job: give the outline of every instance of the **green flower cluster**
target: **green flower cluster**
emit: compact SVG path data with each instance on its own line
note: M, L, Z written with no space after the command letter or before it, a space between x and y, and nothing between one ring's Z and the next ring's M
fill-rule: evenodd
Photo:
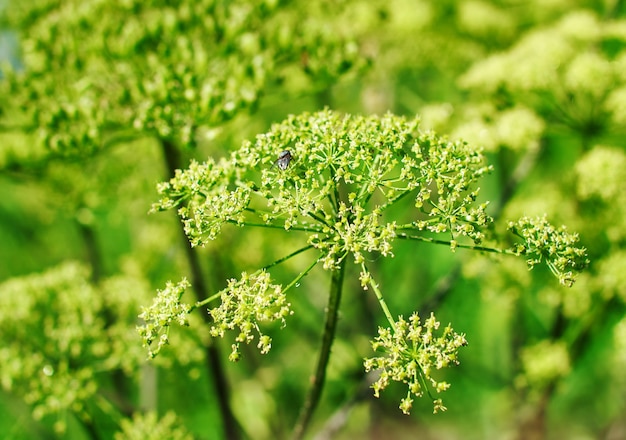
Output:
M524 217L515 222L509 222L508 228L516 235L523 239L523 243L518 244L512 249L515 253L527 256L527 263L530 269L544 261L562 285L571 286L574 282L575 273L585 268L589 262L585 248L575 246L579 239L578 235L574 233L568 233L565 226L557 228L550 224L545 217L534 218Z
M176 440L191 440L195 437L187 431L173 412L166 413L163 417L159 418L155 412L149 412L145 414L134 414L132 420L124 418L121 422L121 431L114 434L114 440L159 440L163 439Z
M526 347L521 351L521 360L523 367L523 374L517 380L518 386L538 386L543 387L559 378L567 375L571 369L571 361L566 344L562 341L554 341L544 340L534 345Z
M437 137L434 133L430 132L419 138L418 173L403 173L402 177L418 183L420 189L416 197L415 206L428 218L411 223L419 230L425 229L435 233L449 232L453 249L459 236L467 236L476 244L481 243L485 234L480 230L493 220L486 212L488 203L475 204L479 193L477 182L485 173L491 172L492 167L484 164L484 158L480 151L463 142L450 142ZM436 196L432 194L433 188L436 189Z
M472 144L482 146L486 152L494 152L504 148L518 153L538 150L540 146L540 141L546 126L545 122L530 108L520 105L505 109L500 109L489 103L481 103L477 105L468 104L461 112L460 121L456 124L452 124L451 115L444 115L433 122L440 126L439 130L446 130L451 133L451 137L463 139ZM434 105L431 109L422 110L429 111L436 118L436 112L441 112L440 108ZM451 127L443 127L445 122Z
M144 346L151 346L154 341L158 338L157 347L149 349L149 357L154 358L159 352L163 346L169 344L169 332L171 324L175 323L181 326L187 326L191 307L190 305L181 302L182 296L191 283L184 279L176 284L168 282L165 289L157 291L157 295L152 304L148 307L142 307L142 312L138 317L144 321L143 326L138 326L137 329L144 342Z
M623 148L618 146L597 145L579 158L575 168L577 180L576 191L581 204L581 211L585 214L584 221L588 228L596 234L595 244L603 242L599 237L606 236L610 242L619 243L623 242L626 237L626 153Z
M259 323L281 321L283 328L286 324L285 318L293 313L290 309L290 305L287 301L285 293L280 285L271 284L269 273L263 270L252 274L242 273L240 280L233 279L229 280L227 288L220 292L221 303L219 307L213 308L210 312L214 322L211 326L210 332L213 337L223 337L226 330L239 329L239 333L236 339L236 343L232 345L232 351L229 358L232 362L240 359L239 345L241 342L250 343L254 338L254 332L259 338L257 346L264 355L271 349L271 338L260 330Z
M268 133L259 135L254 143L246 142L226 160L209 159L205 164L193 163L187 170L179 172L169 182L158 185L161 198L153 210L169 209L177 206L192 245L200 245L216 237L225 223L262 225L309 233L309 243L324 253L324 268L333 269L350 252L360 264L363 252L377 252L391 256L392 243L398 229L406 232L426 230L437 233L448 232L451 238L466 236L479 243L484 236L480 229L492 220L485 212L487 204L475 204L478 195L477 180L490 170L480 152L461 142L450 142L433 134L418 131L418 119L411 120L392 115L366 117L346 115L327 111L290 117L282 123L274 125ZM403 225L383 221L386 209L407 196L412 196L418 209L414 221ZM293 159L285 171L272 164L282 151L289 151Z
M577 194L583 202L592 199L597 199L615 209L620 209L626 201L626 154L623 149L615 146L597 145L579 159L575 167L577 178Z
M391 380L408 384L407 396L401 401L400 408L405 414L409 414L412 407L413 400L411 396L420 397L427 391L433 401L434 413L447 410L440 399L436 399L432 396L429 386L439 393L448 389L450 385L445 381L438 382L432 375L433 369L439 370L448 366L459 364L457 353L460 347L468 345L464 335L455 333L449 324L438 337L435 333L441 326L432 313L430 317L422 323L418 314L414 313L407 322L401 315L392 328L379 328L378 335L372 343L372 348L376 351L381 350L385 352L384 356L369 358L365 360L364 364L366 371L381 370L380 378L372 385L376 398L388 386Z
M85 154L99 148L115 134L143 136L148 134L167 141L187 145L194 144L199 125L215 127L258 104L265 90L288 77L299 76L302 80L291 85L294 93L326 86L348 72L360 69L368 64L355 41L359 31L342 15L351 12L353 2L321 2L313 8L309 2L285 2L262 0L241 0L225 2L213 0L166 2L158 0L105 2L97 0L50 1L11 3L3 13L9 26L21 33L21 53L25 69L19 72L6 71L0 89L25 118L36 139L55 154Z
M54 429L61 433L65 430L65 414L69 413L88 418L86 407L99 401L98 393L105 374L122 371L130 375L144 359L144 353L138 346L134 326L139 302L148 295L148 289L140 283L120 277L104 280L99 287L89 282L89 271L78 263L67 263L42 273L13 279L0 285L0 332L3 344L0 348L0 384L4 390L22 396L27 404L31 405L36 420L48 415L59 417Z
M461 86L483 94L492 94L501 96L534 109L548 120L555 120L569 127L594 135L600 133L603 128L612 124L622 125L626 119L624 100L626 92L626 52L609 49L623 45L626 40L626 20L601 17L589 10L579 10L564 16L555 24L543 29L535 29L524 36L508 50L478 61L460 80Z
M395 237L395 222L388 223L381 227L378 219L382 213L376 209L371 214L364 214L364 209L359 206L348 207L341 201L336 221L333 228L328 227L322 229L321 233L313 233L309 238L309 242L324 255L322 259L324 269L337 269L340 263L346 255L350 254L354 256L355 265L364 262L363 252L379 252L384 256L392 255L392 241Z
M176 284L168 282L165 289L159 290L151 306L142 308L142 312L138 317L145 322L136 328L142 338L144 347L149 347L149 358L155 358L164 346L169 344L170 327L174 324L184 327L188 326L191 311L219 299L221 302L219 306L209 310L212 320L209 330L210 335L214 337L224 337L226 330L238 329L239 333L229 358L232 362L240 359L239 345L242 341L247 344L255 339L254 333L258 336L258 347L264 355L271 349L271 338L261 330L260 324L279 321L285 326L285 318L292 314L283 286L271 283L269 272L262 270L252 274L242 273L241 278L229 280L226 288L207 299L192 306L181 301L183 295L190 285L186 278ZM156 347L151 346L157 340Z

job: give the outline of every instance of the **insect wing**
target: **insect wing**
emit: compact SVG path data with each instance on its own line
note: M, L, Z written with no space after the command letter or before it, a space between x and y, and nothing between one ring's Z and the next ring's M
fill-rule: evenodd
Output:
M292 159L292 156L289 150L284 150L279 154L278 159L276 163L279 169L283 170L287 169Z

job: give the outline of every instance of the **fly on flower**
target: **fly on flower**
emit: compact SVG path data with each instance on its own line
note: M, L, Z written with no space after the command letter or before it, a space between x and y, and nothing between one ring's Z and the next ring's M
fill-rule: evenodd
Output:
M293 157L290 151L288 150L283 150L278 156L278 158L274 165L277 165L280 170L286 170L288 167Z

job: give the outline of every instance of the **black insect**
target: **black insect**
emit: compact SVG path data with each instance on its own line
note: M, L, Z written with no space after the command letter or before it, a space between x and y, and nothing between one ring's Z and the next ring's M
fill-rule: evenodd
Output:
M279 169L283 170L287 169L293 157L290 151L288 150L283 150L278 156L278 158L275 164L277 165Z

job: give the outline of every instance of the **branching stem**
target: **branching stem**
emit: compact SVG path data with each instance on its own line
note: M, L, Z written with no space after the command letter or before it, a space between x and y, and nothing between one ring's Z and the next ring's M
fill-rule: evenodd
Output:
M255 275L262 271L268 269L281 263L309 249L313 248L313 245L309 245L295 251L288 255L279 259L260 269L254 272ZM196 302L190 310L190 312L195 309L203 307L212 302L220 298L224 290L222 290L201 301ZM288 285L284 288L285 292L287 290L300 281L303 277L307 275L314 266L319 262L319 257L308 267L302 272Z
M262 270L266 270L272 267L282 263L295 256L301 253L313 248L313 245L308 245L295 251L291 253L286 256L279 259L263 267Z
M287 291L293 286L298 284L303 277L307 275L320 260L321 257L314 261L302 272L291 282L282 290Z
M285 230L284 224L264 223L259 223L246 221L242 223L240 223L235 220L230 219L225 221L239 226L261 227ZM293 226L289 228L289 231L314 232L321 232L323 229L315 225L309 226Z

